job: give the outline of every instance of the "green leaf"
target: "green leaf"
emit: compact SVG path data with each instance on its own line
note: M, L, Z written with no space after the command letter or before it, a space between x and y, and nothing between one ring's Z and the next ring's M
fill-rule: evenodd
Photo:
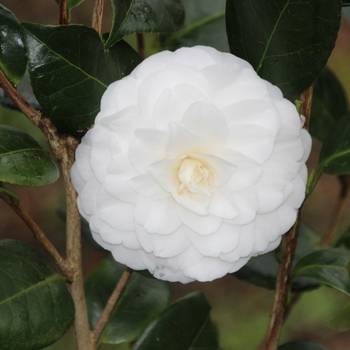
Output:
M292 279L303 277L310 278L350 295L350 281L347 266L350 261L350 252L342 249L333 248L331 249L327 249L316 251L306 256L299 261L295 267L292 274Z
M327 137L324 141L320 154L318 169L318 172L330 174L335 175L345 175L350 174L350 112L349 112L337 121L333 128L330 131Z
M23 42L21 36L21 27L19 24L17 19L10 10L0 4L0 43L1 47L0 54L0 68L13 85L17 85L21 80L26 70L26 60Z
M134 341L143 331L170 303L170 288L169 283L144 277L134 271L122 295L114 309L104 329L100 339L101 343L109 343L116 344ZM116 262L110 253L107 257L102 260L89 276L86 281L85 286L87 304L90 324L91 328L96 324L106 304L109 297L125 269L125 266Z
M199 45L211 46L222 52L229 52L229 50L225 26L225 8L226 0L220 0L215 1L209 0L188 0L184 2L185 14L185 20L184 27L170 36L163 36L162 41L162 47L171 50L175 50L181 47L189 47Z
M152 0L112 0L113 14L113 22L110 35L105 45L108 48L115 44L119 40L126 35L138 32L172 32L178 29L183 25L184 19L184 11L183 6L180 0L160 0L156 1Z
M206 299L205 294L198 292L189 295L179 300L173 304L158 317L144 332L134 345L133 350L165 350L163 349L172 350L184 349L195 350L218 350L218 342L215 328L210 319L210 312L211 308Z
M335 44L340 24L341 12L342 5L340 0L330 1L308 0L282 0L278 1L262 0L227 0L226 13L227 34L230 47L232 53L250 62L259 75L280 88L286 98L290 99L293 103L308 86L312 84L325 65Z
M348 112L348 102L346 93L340 82L328 67L326 66L315 82L314 89L311 112L310 131L311 135L315 137L322 142L324 141L330 130L338 119Z
M109 50L105 52L103 43L96 31L91 28L81 25L45 26L36 24L24 23L25 34L24 38L27 51L31 81L35 95L46 114L54 123L61 133L66 133L76 136L82 136L92 125L99 110L101 97L109 84L129 74L141 61L139 55L124 41L119 42Z
M276 284L276 279L278 274L279 262L276 251L274 251L256 258L252 259L243 267L233 275L251 284L261 287L273 290ZM300 259L314 251L315 251L315 246L319 239L317 235L308 227L302 223L300 229L293 265L295 266ZM314 289L320 286L319 282L305 278L299 278L292 281L292 292L300 292Z
M74 319L74 304L63 277L55 273L49 268L32 248L21 242L13 240L1 240L0 246L0 349L15 350L21 349L30 350L41 349L48 346L58 340L70 327Z
M278 350L329 350L329 348L325 347L322 345L315 343L300 341L295 341L287 343L286 343L278 347Z
M338 332L342 332L350 330L350 303L348 303L345 307L337 316L332 319L327 321L326 324L330 327L338 331Z
M69 11L75 7L76 7L81 4L81 3L85 1L86 0L67 0L68 9ZM55 2L59 4L59 0L55 0Z
M346 175L350 174L350 112L348 112L338 120L328 134L322 146L317 169L308 180L307 189L307 194L311 193L315 187L320 177L324 173L335 175Z
M18 129L0 124L0 181L7 182L20 185L39 186L55 182L59 176L59 172L57 166L51 153L41 148L39 144L29 135Z

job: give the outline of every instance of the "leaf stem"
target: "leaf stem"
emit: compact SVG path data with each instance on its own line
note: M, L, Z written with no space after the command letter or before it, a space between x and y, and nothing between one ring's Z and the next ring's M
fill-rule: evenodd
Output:
M72 271L67 263L53 245L40 228L30 216L22 208L13 198L4 192L0 193L0 198L9 206L13 209L13 210L33 233L35 237L43 246L53 259L58 267L59 267L64 276L66 276L69 280L72 276Z
M93 10L92 15L92 28L94 28L97 32L100 36L101 35L102 27L102 20L103 14L104 0L94 0Z
M337 233L339 227L340 221L345 211L348 197L350 189L350 177L348 174L345 178L341 188L340 194L338 198L338 201L333 218L333 219L329 228L325 235L322 238L320 244L321 247L326 247L332 244Z
M68 11L68 7L67 0L60 0L59 3L59 9L60 13L59 18L59 24L64 25L68 24L69 23L68 16L69 18Z
M127 267L117 284L109 299L108 300L106 305L98 321L95 326L94 330L92 332L92 336L94 340L95 344L97 344L99 338L108 320L113 309L120 297L124 289L130 278L132 273L131 269Z
M298 211L296 222L289 232L285 236L283 240L281 260L276 283L276 289L274 301L271 314L269 329L266 337L259 349L262 350L275 350L277 349L284 321L286 319L286 315L290 312L290 307L287 311L287 300L290 287L290 281L292 268L298 237L301 216L302 206L301 206ZM313 89L313 85L302 93L301 99L303 103L302 108L302 114L305 118L304 129L308 130L310 120Z

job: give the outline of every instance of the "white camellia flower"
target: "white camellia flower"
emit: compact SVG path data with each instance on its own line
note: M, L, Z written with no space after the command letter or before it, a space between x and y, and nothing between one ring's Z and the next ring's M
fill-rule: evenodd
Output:
M102 98L101 109L94 126L83 138L76 152L76 161L71 171L73 183L79 195L78 204L82 216L88 220L94 238L104 248L111 251L116 260L136 270L148 269L158 279L187 283L194 280L209 281L239 270L252 257L271 251L277 247L283 234L289 230L295 221L297 211L304 199L307 172L305 162L310 152L311 140L294 105L283 97L280 90L258 76L249 63L228 53L222 53L210 47L197 46L192 48L182 48L174 52L165 51L147 58L127 77L110 85Z

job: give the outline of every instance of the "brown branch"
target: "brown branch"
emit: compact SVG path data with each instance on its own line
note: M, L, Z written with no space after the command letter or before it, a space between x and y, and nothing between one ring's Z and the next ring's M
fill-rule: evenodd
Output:
M43 246L53 259L64 275L69 279L72 277L72 271L66 262L40 228L29 215L24 211L20 205L15 203L13 199L9 196L1 192L0 198L13 209L13 210L22 220L26 225L33 233L35 237Z
M35 109L30 105L29 105L23 97L10 82L6 77L2 71L0 69L0 85L8 96L12 99L12 100L29 120L35 125L39 127L40 127L41 122L41 118L42 116L40 112Z
M289 232L285 236L283 240L281 261L276 282L276 290L271 316L269 330L266 338L260 347L260 350L277 350L280 334L282 329L285 316L286 304L289 290L290 278L293 262L294 255L297 243L300 220L300 215L301 211L299 209L297 221Z
M31 122L40 128L49 143L52 151L60 161L65 186L67 213L66 233L67 239L67 253L66 262L70 277L71 284L69 286L75 306L75 314L74 327L77 350L94 350L90 332L84 291L82 267L81 234L81 221L76 202L77 195L72 185L70 175L70 170L74 160L74 153L79 141L71 136L63 136L58 134L56 128L49 119L44 117L41 113L28 104L20 93L13 87L4 74L0 70L0 84L4 90Z
M261 350L275 350L277 349L283 325L286 315L286 311L289 313L291 309L286 310L287 300L290 283L290 279L295 251L297 243L302 207L298 211L297 219L293 227L285 236L283 240L281 260L276 283L276 289L274 301L271 314L269 329L266 337L259 348ZM308 130L310 121L311 109L313 90L313 84L302 94L301 99L303 103L302 108L302 114L305 118L304 129Z
M77 200L77 195L71 182L70 174L70 170L74 160L74 152L79 142L74 138L69 136L60 140L65 147L62 151L61 156L61 165L65 188L67 217L66 230L67 243L66 244L67 262L74 271L70 286L70 290L75 306L75 313L74 328L76 343L77 350L95 350L91 340L88 318L84 289L84 285L82 269L81 227L81 221L76 202Z
M309 128L311 113L312 99L313 95L314 85L312 85L302 93L301 98L302 104L303 102L302 109L302 114L305 118L305 122L303 128L307 130L309 130Z
M94 3L92 15L92 28L94 28L97 32L100 36L101 35L102 27L102 20L103 14L104 0L94 0Z
M137 40L137 44L138 52L142 59L145 59L145 49L144 38L144 34L142 33L137 33L136 36Z
M69 22L68 18L69 16L68 11L68 7L67 0L60 0L59 3L59 9L60 13L59 20L59 24L64 25L68 24Z
M338 201L333 218L330 226L328 230L322 238L320 244L321 247L326 247L332 244L336 235L338 231L339 225L345 211L348 197L350 189L350 176L346 176L346 177L342 185Z
M93 331L92 330L93 338L96 345L99 338L104 328L113 309L120 297L123 291L131 276L132 272L131 268L127 268L122 275L110 297Z

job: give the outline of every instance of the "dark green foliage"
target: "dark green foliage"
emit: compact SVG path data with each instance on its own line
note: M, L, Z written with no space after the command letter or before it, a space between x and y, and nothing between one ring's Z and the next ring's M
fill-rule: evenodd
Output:
M102 95L109 84L129 74L141 60L138 54L127 44L123 41L119 42L107 51L104 50L104 46L98 34L91 28L82 25L46 26L36 24L24 23L25 41L28 59L30 76L34 93L45 113L54 123L60 132L78 136L82 136L91 126L100 108L100 102Z
M53 272L44 262L33 249L21 242L13 240L1 240L0 246L0 349L5 350L34 350L41 349L57 341L71 326L74 318L74 304L63 277Z
M0 181L21 185L39 186L49 184L55 182L59 176L59 172L53 156L49 151L42 149L40 145L29 135L18 129L0 124Z
M115 344L134 341L143 331L170 303L170 288L169 283L141 276L134 271L122 295L114 309L102 333L100 341L104 343L110 343ZM125 266L116 262L110 254L102 260L89 276L85 283L85 287L89 317L91 329L96 324L106 304L109 297L125 269Z
M112 0L113 14L114 16L110 35L106 43L106 48L109 48L126 35L138 32L172 32L178 29L183 25L184 19L184 11L183 6L180 0Z
M204 294L198 292L186 296L173 304L158 317L144 332L134 345L133 350L165 350L163 349L172 350L186 349L193 350L218 350L218 344L216 330L210 319L210 307Z
M335 1L301 0L294 1L286 0L277 1L261 0L228 0L226 8L226 19L228 40L232 53L250 62L261 77L278 86L282 91L285 97L294 102L307 87L312 84L325 65L332 50L339 30L342 4L340 0Z
M311 135L315 137L322 142L324 141L330 130L338 119L348 112L348 105L347 96L344 89L339 81L329 68L325 67L322 72L315 81L311 112L310 131Z

